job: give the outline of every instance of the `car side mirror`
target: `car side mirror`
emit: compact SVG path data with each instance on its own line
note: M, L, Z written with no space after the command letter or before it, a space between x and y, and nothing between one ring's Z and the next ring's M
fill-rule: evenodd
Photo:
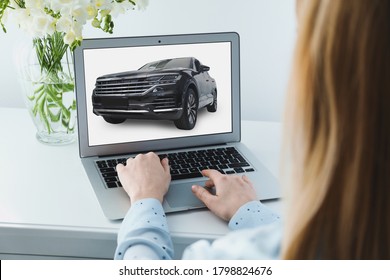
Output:
M200 72L205 72L210 70L210 67L209 66L201 65L200 68Z

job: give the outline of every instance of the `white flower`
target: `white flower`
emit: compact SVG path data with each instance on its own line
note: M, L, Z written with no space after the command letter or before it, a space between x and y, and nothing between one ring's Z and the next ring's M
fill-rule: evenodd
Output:
M100 10L111 10L113 6L113 1L111 0L92 0L92 3L94 3L96 8Z
M25 0L25 4L26 8L35 9L43 10L44 8L44 1L42 0Z
M136 0L135 2L139 10L145 10L149 3L149 0Z
M82 40L82 35L83 25L76 22L74 22L72 28L72 29L75 34L77 40Z
M53 11L57 12L60 12L62 8L68 6L72 4L74 2L71 0L53 0L48 2L51 4L46 6L50 7Z
M80 5L76 5L72 7L71 14L75 20L81 24L85 24L88 18L88 13L85 6Z
M58 20L56 24L56 29L57 31L67 33L72 27L72 18L68 16L64 16L59 19Z
M15 9L9 12L9 18L23 30L28 33L30 34L33 32L29 30L32 28L32 19L30 16L30 10L28 9L24 9L15 7Z
M54 33L55 29L55 25L54 20L52 17L42 13L42 14L38 16L34 16L32 21L33 27L33 34L37 37L42 37L46 35L47 34L51 35Z
M71 30L69 30L64 37L64 43L70 45L76 40L76 34Z
M67 31L64 37L64 42L69 45L72 45L73 42L77 40L82 40L82 31L83 25L79 24L78 24L75 22L74 22L70 29Z
M126 11L134 9L134 5L132 2L128 1L124 0L126 1L120 2L115 2L115 4L114 4L110 14L114 17L116 17L120 14L122 14L126 13Z
M88 20L92 19L96 17L98 13L98 11L95 6L96 5L94 5L90 3L86 6L86 11L88 15Z
M72 45L77 40L81 41L83 26L90 20L93 27L104 29L105 32L112 32L112 28L106 26L102 27L102 20L110 20L120 14L124 14L129 10L133 10L135 6L140 10L144 10L148 6L149 0L124 0L122 1L112 0L18 0L10 0L7 7L2 11L1 23L5 23L11 19L22 29L34 37L43 37L47 35L51 35L56 31L64 33L64 40L67 44ZM107 15L111 15L111 18L104 19ZM22 9L18 4L24 4Z

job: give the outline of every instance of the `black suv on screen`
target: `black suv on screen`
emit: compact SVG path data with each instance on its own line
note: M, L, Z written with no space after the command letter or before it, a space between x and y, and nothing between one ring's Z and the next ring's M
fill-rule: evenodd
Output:
M158 119L167 120L173 120L177 128L186 130L190 130L195 126L198 112L200 108L206 107L209 112L216 112L217 108L217 93L216 82L209 74L210 67L201 64L196 58L190 57L176 58L162 60L148 63L135 71L125 72L105 75L97 78L92 97L93 109L94 113L103 117L106 122L115 124L124 122L128 118Z

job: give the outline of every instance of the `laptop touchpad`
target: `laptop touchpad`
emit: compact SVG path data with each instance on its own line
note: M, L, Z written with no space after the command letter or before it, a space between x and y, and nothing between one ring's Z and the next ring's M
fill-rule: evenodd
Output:
M168 193L166 194L165 198L170 207L175 208L183 208L181 207L190 208L195 208L204 206L204 204L198 199L195 196L192 192L191 188L192 184L187 182L188 183L182 183L172 184L169 189Z

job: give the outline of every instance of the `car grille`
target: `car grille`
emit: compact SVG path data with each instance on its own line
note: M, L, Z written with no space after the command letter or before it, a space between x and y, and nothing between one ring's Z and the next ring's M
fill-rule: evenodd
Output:
M132 94L137 95L142 94L151 89L152 87L167 84L172 84L177 81L178 75L165 75L161 76L157 75L146 78L119 78L101 79L96 81L95 94Z
M97 80L96 83L95 93L98 94L141 94L153 87L156 83L153 81L146 80L146 77L141 79L119 79L101 80Z

